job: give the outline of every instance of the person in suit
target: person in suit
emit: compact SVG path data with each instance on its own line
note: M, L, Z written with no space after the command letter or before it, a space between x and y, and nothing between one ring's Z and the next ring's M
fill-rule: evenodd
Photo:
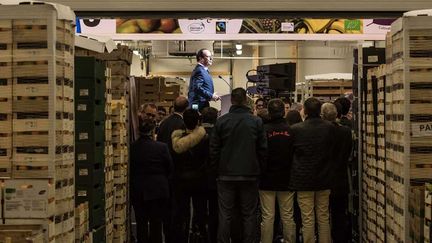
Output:
M183 129L185 126L183 119L183 115L184 111L189 107L189 103L186 97L180 96L174 101L173 108L173 113L161 122L157 136L157 141L167 144L169 151L174 163L178 160L176 154L173 150L172 145L172 140L171 136L174 130ZM167 211L166 218L164 222L164 228L165 242L169 243L174 242L172 224L175 207L174 195L171 192L170 199L171 204Z
M335 243L347 243L351 237L350 234L350 224L348 211L349 205L349 190L350 192L348 171L349 161L352 150L352 135L350 127L336 122L336 118L341 116L337 107L338 103L333 104L329 103L325 103L322 107L322 118L333 123L336 128L336 132L334 135L336 143L335 144L334 158L333 177L332 175L333 180L330 197L330 204L332 241Z
M198 63L195 67L191 75L189 86L188 98L190 106L193 108L197 107L200 112L204 107L209 107L209 101L217 101L221 99L214 91L213 81L208 69L212 64L213 59L212 55L210 51L206 49L200 49L196 55L196 59Z
M168 178L173 171L173 163L166 144L154 141L152 135L156 124L154 120L147 118L141 120L139 129L140 133L140 138L131 145L131 179L130 183L131 189L131 202L134 209L137 223L137 238L139 243L144 243L148 242L157 243L162 243L162 224L166 210L169 205L169 200L170 192Z
M174 102L174 109L173 113L162 121L159 127L159 130L157 136L157 141L159 141L167 144L170 149L170 152L172 152L172 143L171 136L173 131L184 128L183 113L188 107L189 103L186 97L180 96L179 95Z

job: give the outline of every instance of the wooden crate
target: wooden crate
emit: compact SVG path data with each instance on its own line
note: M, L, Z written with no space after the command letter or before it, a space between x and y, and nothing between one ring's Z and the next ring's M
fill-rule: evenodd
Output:
M7 242L7 238L8 239L12 242L19 242L38 243L42 243L44 242L43 235L42 231L43 231L42 227L39 225L0 225L0 241L3 242Z
M12 91L13 79L11 78L0 78L0 99L11 99L12 97ZM1 70L3 67L0 67ZM0 75L1 77L1 73Z
M124 61L106 61L106 63L107 67L111 69L111 75L114 76L126 76L126 77L130 75L130 64Z

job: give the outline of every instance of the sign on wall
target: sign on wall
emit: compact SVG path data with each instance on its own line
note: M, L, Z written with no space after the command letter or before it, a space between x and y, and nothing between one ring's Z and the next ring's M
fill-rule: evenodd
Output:
M326 19L296 18L284 19L280 18L274 19L261 19L257 18L243 19L179 19L166 18L162 19L79 19L77 22L77 32L85 34L106 35L114 36L118 39L123 35L127 38L127 34L139 35L152 34L153 37L158 36L163 39L163 36L170 38L169 35L174 35L178 38L222 38L226 36L239 38L261 34L270 34L274 36L285 35L313 35L320 36L328 34L347 35L379 35L381 39L385 38L385 34L390 30L390 26L394 19Z

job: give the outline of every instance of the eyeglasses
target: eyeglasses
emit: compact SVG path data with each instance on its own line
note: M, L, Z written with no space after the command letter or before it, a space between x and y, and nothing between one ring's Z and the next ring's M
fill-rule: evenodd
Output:
M146 113L144 114L148 117L152 117L155 118L156 116L156 114L150 113Z

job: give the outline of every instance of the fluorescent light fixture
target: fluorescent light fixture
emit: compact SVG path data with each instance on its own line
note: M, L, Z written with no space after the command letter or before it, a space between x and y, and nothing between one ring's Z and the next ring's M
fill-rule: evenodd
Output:
M239 49L237 50L236 51L237 56L238 55L242 55L242 51L243 50Z
M238 43L235 45L235 46L237 50L242 50L242 44Z

